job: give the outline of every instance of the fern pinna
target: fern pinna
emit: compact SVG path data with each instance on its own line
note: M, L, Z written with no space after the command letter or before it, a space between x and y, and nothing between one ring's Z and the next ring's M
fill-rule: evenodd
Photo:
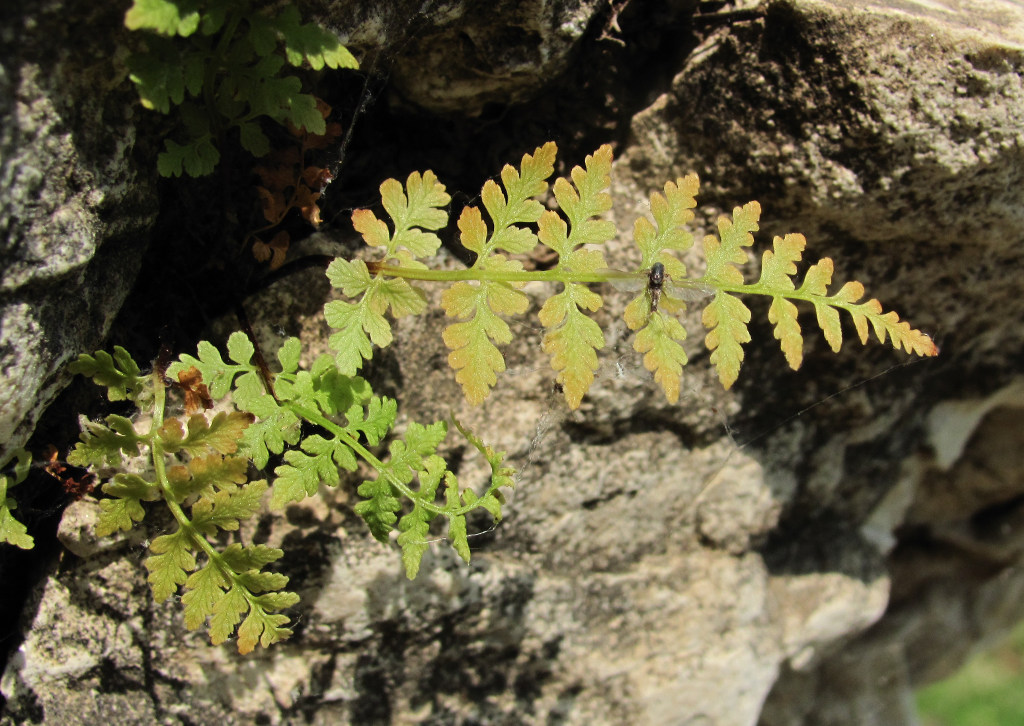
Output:
M242 654L289 637L288 616L280 612L298 603L298 595L285 591L287 576L262 569L282 557L282 550L261 544L219 546L219 531L233 532L260 509L267 489L272 510L316 493L320 485L338 486L341 469L356 472L360 458L376 473L357 487L362 500L354 507L376 538L386 543L396 524L406 575L414 578L428 546L429 523L440 515L448 520L447 539L462 558L470 560L466 515L480 507L500 521L503 487L513 486L512 470L502 465L502 456L455 422L463 436L486 457L493 475L482 495L462 486L436 451L448 433L446 423L409 424L403 438L393 438L384 457L373 452L394 427L397 407L394 400L375 396L365 380L340 373L331 355L321 356L309 370L299 370L301 347L297 338L288 339L277 353L281 370L274 375L252 361L255 347L240 331L228 340L228 362L208 341L199 343L198 357L185 355L167 368L144 375L124 349L81 356L71 367L108 389L109 400L131 400L141 413L137 420L110 414L103 423L82 420L82 439L67 460L105 476L97 535L129 530L145 517L143 502L163 502L175 520L175 531L154 538L145 563L155 598L161 602L184 587L185 626L194 630L208 621L212 643L219 644L237 632L237 647ZM247 479L251 464L258 470L267 466L272 455L282 455L271 482ZM184 412L171 416L167 392L177 390L184 398ZM312 424L318 432L303 436L301 422ZM178 382L168 387L165 375Z
M523 157L519 170L508 164L501 172L501 184L487 180L480 195L489 224L478 207L465 207L457 222L462 244L478 256L471 268L459 271L431 271L418 259L434 253L441 242L433 232L446 225L449 195L431 172L411 174L404 187L392 178L381 184L382 202L392 227L367 210L356 210L352 221L367 243L384 253L374 262L335 260L328 269L329 279L354 302L335 301L325 307L328 323L338 331L330 339L339 369L352 376L373 353L373 345L384 346L392 341L386 310L396 317L425 310L425 295L408 280L453 282L442 296L442 307L455 320L442 334L451 352L448 359L468 401L477 405L486 398L506 364L498 346L510 342L513 334L501 316L523 314L529 303L520 289L527 281L559 282L563 289L544 303L538 316L546 331L543 343L569 406L575 410L593 381L605 339L599 326L587 315L602 307L603 300L588 284L642 276L655 269L672 280L672 288L654 290L650 284L627 305L623 319L636 334L634 346L671 403L678 401L682 368L688 361L681 344L687 333L677 316L686 309L686 289L713 296L703 312L706 345L723 387L728 388L738 379L751 314L739 294L770 296L769 318L788 364L796 370L802 362L803 337L794 301L810 302L828 344L838 352L842 339L839 310L847 311L862 342L866 343L872 329L879 340L922 356L934 356L939 352L929 336L901 321L894 312L884 313L878 300L862 301L864 286L851 281L829 295L833 264L827 257L809 268L799 288L793 279L805 245L804 236L793 233L773 241L773 250L764 252L760 280L746 284L737 265L744 263L761 215L758 202L751 202L718 221L718 234L703 239L708 268L703 276L690 279L678 254L691 248L694 237L683 227L694 218L699 178L692 174L669 183L649 198L653 220L637 218L632 235L642 257L638 270L629 274L607 269L600 246L615 235L613 223L598 217L612 207L609 193L612 151L606 144L553 186L554 197L564 217L543 207L537 198L545 195L557 152L552 141ZM527 271L511 255L526 253L540 242L558 254L558 265L546 271Z

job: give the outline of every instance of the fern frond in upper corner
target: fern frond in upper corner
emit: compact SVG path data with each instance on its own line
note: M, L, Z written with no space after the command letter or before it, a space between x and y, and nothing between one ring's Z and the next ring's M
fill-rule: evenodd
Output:
M261 116L316 134L324 134L326 126L313 95L303 92L300 77L281 72L287 63L295 67L307 62L311 68L357 68L359 64L334 33L313 23L303 24L298 9L286 4L284 8L254 8L250 0L135 0L124 16L126 28L146 34L144 48L127 59L131 80L136 86L143 106L167 114L173 105L180 106L184 144L166 138L164 151L158 155L158 170L162 176L202 176L212 173L221 156L214 142L228 129L236 128L243 148L259 157L269 151L270 141L258 124Z

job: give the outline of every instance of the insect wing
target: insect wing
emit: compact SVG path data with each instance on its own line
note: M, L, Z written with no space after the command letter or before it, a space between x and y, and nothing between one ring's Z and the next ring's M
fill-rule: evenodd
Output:
M669 295L674 298L688 302L696 302L711 296L715 293L714 288L704 283L694 282L684 285L678 284L667 280L664 286L664 291Z
M649 273L645 271L629 272L621 270L609 268L603 268L596 271L599 274L605 277L610 284L617 290L624 292L630 292L634 293L639 291L648 285L649 277Z

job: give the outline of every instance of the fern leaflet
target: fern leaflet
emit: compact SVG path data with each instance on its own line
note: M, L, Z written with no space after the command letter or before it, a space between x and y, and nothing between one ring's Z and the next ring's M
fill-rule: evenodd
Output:
M742 290L743 277L736 265L746 262L747 258L743 248L753 244L751 232L759 229L760 205L755 201L741 207L734 208L732 220L724 216L718 222L719 238L709 235L705 237L704 246L707 259L707 270L703 280L715 288L715 296L702 314L703 323L710 331L705 338L705 345L711 353L711 362L716 368L722 385L728 389L736 380L744 356L742 345L751 340L747 326L751 316L750 311L734 293L737 285Z
M656 309L649 288L627 305L624 318L629 328L638 331L633 347L638 352L644 354L644 366L655 375L655 380L662 388L668 400L673 403L678 400L682 368L688 360L680 342L686 338L686 331L674 315L685 310L685 303L666 290L660 294L660 301ZM641 253L641 269L648 269L659 263L664 267L665 274L675 281L684 281L686 277L685 265L672 253L685 251L692 246L692 234L680 228L692 220L698 181L695 174L664 184L664 195L655 192L650 199L654 224L644 217L638 218L634 225L633 237Z
M573 184L560 177L553 185L555 199L568 218L570 227L555 211L544 211L538 222L538 239L559 254L556 271L570 273L592 273L607 266L600 250L580 249L583 244L602 244L613 238L615 231L613 222L593 218L608 211L613 203L607 191L610 184L612 149L605 144L585 160L585 169L575 166L571 173ZM563 291L546 300L539 313L539 321L548 330L543 340L543 349L550 356L567 403L573 409L577 408L593 381L598 364L596 352L605 346L605 338L599 326L582 311L595 312L603 303L601 297L581 283L565 282Z
M328 279L349 298L359 298L357 302L331 301L324 308L326 322L338 331L331 336L328 344L337 352L336 363L341 374L353 375L373 353L373 346L386 347L392 340L391 327L384 315L389 307L395 317L422 312L425 307L424 293L403 279L371 273L364 262L335 259L328 268ZM400 183L392 179L385 181L380 188L384 208L392 220L393 232L369 210L358 210L353 213L353 223L369 246L383 249L382 265L392 261L408 269L426 269L415 258L436 253L441 240L432 232L445 226L449 217L443 209L451 200L443 187L429 170L423 174L413 173L408 177L404 191Z
M537 234L524 224L536 223L542 215L543 206L533 198L548 190L547 178L552 174L556 150L555 144L550 142L530 155L523 155L519 171L507 164L502 170L501 177L504 190L493 180L485 182L481 195L484 206L492 222L490 234L478 208L465 207L458 221L462 244L478 256L471 270L482 273L476 284L458 281L442 294L441 305L447 315L461 321L448 326L443 333L444 342L452 350L448 359L467 400L474 404L481 403L497 380L497 374L505 370L504 359L496 344L506 344L512 340L511 330L500 315L522 314L528 308L528 299L519 290L523 283L502 280L500 275L522 271L522 264L501 254L497 250L514 254L528 252L538 243Z

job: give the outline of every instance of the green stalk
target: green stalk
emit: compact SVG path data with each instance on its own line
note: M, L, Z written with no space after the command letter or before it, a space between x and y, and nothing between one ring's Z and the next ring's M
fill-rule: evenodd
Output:
M154 401L153 420L148 439L157 481L163 494L163 499L179 526L196 546L203 551L225 579L235 585L239 585L247 602L251 607L255 605L247 588L241 585L239 576L223 559L220 554L195 528L179 503L175 499L166 474L166 463L164 459L164 450L159 436L157 432L164 422L166 391L161 371L157 370L152 374L154 383Z
M453 512L419 498L414 491L395 477L382 461L375 456L354 437L337 424L319 413L311 410L291 401L284 401L283 405L287 406L295 414L326 429L341 440L388 480L388 482L406 497L416 502L425 509L437 515L452 516L462 515L475 510L477 505L466 505Z

